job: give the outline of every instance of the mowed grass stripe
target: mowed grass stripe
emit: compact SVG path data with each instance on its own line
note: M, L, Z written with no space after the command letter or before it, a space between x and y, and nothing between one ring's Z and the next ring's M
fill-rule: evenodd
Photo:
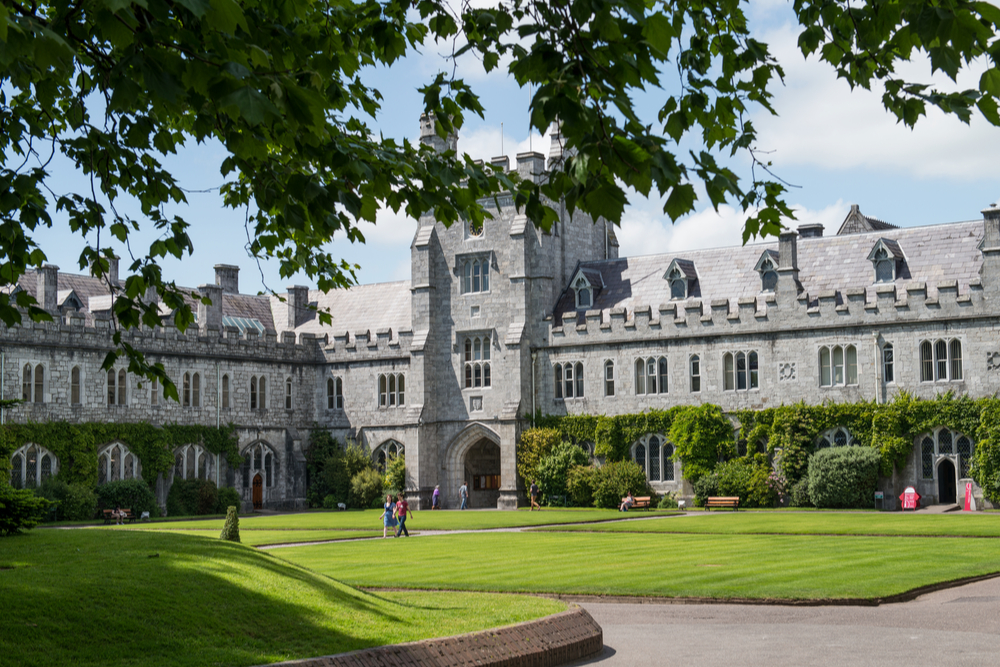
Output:
M513 623L561 611L566 605L551 600L474 594L400 593L367 594L247 546L186 535L141 531L35 530L25 535L0 539L0 664L24 667L66 665L89 667L155 665L181 666L251 665L337 653L373 646L451 635Z
M487 510L457 511L415 511L406 524L409 530L477 530L495 528L524 527L563 523L612 521L621 519L623 515L615 510L583 509L546 510L533 512L526 510L511 511ZM345 512L329 511L263 516L240 517L240 531L261 530L382 530L381 510L355 510ZM141 530L156 530L162 526L172 529L210 529L221 531L225 519L138 523L131 526ZM653 510L642 516L671 516L678 512Z
M306 542L315 542L352 539L382 537L382 531L368 531L344 530L327 531L314 530L254 530L250 531L241 531L241 543L250 546L260 546ZM153 532L183 535L190 535L211 538L219 538L220 530L210 529L176 529L165 526ZM116 530L134 530L128 527L120 528Z
M356 586L574 594L726 598L833 599L886 597L944 581L1000 572L1000 549L990 540L802 536L557 534L533 532L470 534L299 547L277 550L276 555Z
M567 531L654 533L743 534L862 535L885 536L941 536L1000 537L1000 515L976 513L951 513L938 515L906 513L823 513L813 512L800 514L782 513L755 513L699 514L660 520L633 521L581 526L556 526L537 529L551 531Z

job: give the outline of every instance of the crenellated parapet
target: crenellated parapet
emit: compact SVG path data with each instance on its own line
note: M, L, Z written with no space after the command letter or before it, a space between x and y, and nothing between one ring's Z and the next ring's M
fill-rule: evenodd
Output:
M783 333L804 330L893 325L905 325L909 323L995 317L1000 315L1000 299L986 299L981 281L973 281L961 289L957 280L937 282L930 290L924 281L905 284L874 285L864 289L828 290L814 295L802 291L790 305L780 306L774 293L761 294L755 297L705 300L694 298L651 306L617 307L603 310L571 311L562 314L560 318L549 318L549 344L555 346L708 336L728 336L744 334Z
M346 331L336 332L324 342L322 349L327 362L348 362L356 360L373 360L381 358L393 358L408 357L414 349L414 335L412 329L401 329L382 328L374 330L368 329L352 332Z

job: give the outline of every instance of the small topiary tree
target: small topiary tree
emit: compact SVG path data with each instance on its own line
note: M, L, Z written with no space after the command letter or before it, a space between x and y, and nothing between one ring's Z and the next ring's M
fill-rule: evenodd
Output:
M227 514L224 526L220 535L220 539L240 543L238 508L235 506L229 506L227 509Z
M837 447L821 450L810 457L808 466L809 498L817 508L848 508L871 507L878 480L881 458L879 450L868 447Z

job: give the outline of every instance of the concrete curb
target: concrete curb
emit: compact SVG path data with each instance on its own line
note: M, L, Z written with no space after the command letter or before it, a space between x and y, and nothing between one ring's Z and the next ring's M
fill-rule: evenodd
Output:
M387 665L402 667L411 666L446 666L475 665L479 667L554 667L599 654L603 648L603 631L586 610L574 605L569 610L547 617L510 626L451 637L431 639L404 644L383 646L336 655L274 663L269 667L376 667Z

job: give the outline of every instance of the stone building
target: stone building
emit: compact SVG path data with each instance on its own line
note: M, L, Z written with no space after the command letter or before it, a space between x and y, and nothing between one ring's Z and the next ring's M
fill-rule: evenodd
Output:
M102 282L46 266L20 283L56 321L0 329L1 397L24 399L2 416L9 421L143 421L155 424L236 424L244 465L238 470L192 443L177 449L174 471L155 483L162 502L174 478L202 477L239 489L247 507L291 508L305 505L305 444L313 427L364 444L376 462L404 453L409 487L418 507L428 507L433 486L440 485L445 506L457 506L458 487L468 480L473 507L515 508L523 489L516 478L515 443L533 413L613 415L708 401L729 410L798 402L886 400L903 390L926 399L945 391L984 397L1000 391L1000 351L996 331L1000 306L1000 208L991 207L976 221L904 229L864 216L855 205L837 233L826 237L820 225L804 225L771 243L620 259L612 226L560 208L558 221L548 233L537 229L502 196L487 203L495 217L481 226L437 224L430 216L420 219L411 245L411 281L360 286L327 294L292 286L282 298L240 294L238 267L217 265L215 284L197 287L213 304L199 304L197 326L182 334L175 327L125 332L125 339L163 365L181 390L181 402L165 401L159 389L130 375L124 367L100 371L113 332L112 297ZM941 429L919 436L907 465L884 485L895 496L908 484L930 499L946 499L964 481L973 445L971 435ZM631 452L658 491L686 491L664 434L650 433L633 444ZM61 465L43 443L29 443L13 454L12 483L31 486ZM142 476L142 462L120 441L98 447L99 480ZM529 151L513 166L523 178L545 179L547 156ZM821 435L819 445L849 445L853 436L844 427ZM421 142L445 148L424 120ZM562 157L558 133L547 158L550 167ZM317 308L332 313L332 326L320 324ZM509 170L507 157L493 162Z

